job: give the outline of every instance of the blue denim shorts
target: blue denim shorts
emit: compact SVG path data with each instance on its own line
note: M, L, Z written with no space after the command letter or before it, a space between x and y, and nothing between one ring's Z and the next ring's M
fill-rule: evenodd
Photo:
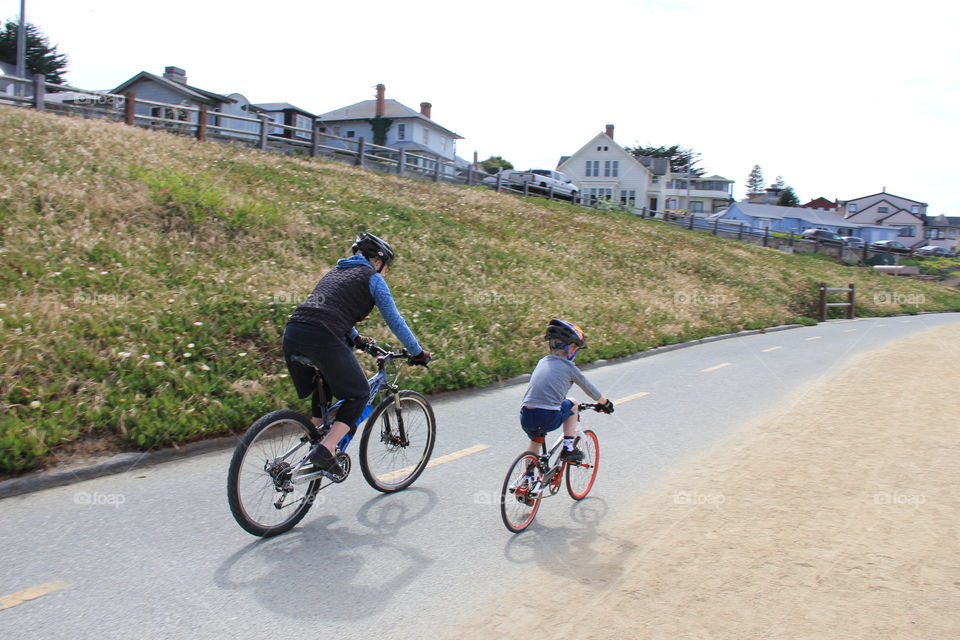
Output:
M542 437L547 433L561 427L565 419L573 414L573 403L568 399L564 399L559 410L540 409L521 407L520 418L521 426L531 440Z

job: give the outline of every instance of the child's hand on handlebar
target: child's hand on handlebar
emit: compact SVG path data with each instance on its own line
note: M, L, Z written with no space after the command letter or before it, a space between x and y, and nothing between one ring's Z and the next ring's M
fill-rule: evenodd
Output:
M597 403L594 408L594 410L601 413L610 414L614 413L614 406L611 400L607 399L604 403Z
M431 354L425 350L421 350L423 351L418 355L409 357L408 361L411 365L415 365L427 367L432 358Z

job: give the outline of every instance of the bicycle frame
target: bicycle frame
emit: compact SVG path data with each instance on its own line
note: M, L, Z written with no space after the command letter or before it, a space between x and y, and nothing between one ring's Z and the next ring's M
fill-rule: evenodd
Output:
M541 454L537 457L542 477L533 491L539 493L541 498L550 497L557 493L560 485L559 481L563 476L563 471L567 463L559 459L559 452L563 439L563 435L559 435L548 451L545 438L541 441ZM583 430L579 427L579 417L575 438L582 439L586 437ZM597 405L586 403L579 403L579 412ZM552 465L549 460L557 453L557 459ZM548 487L552 490L543 495L543 487Z

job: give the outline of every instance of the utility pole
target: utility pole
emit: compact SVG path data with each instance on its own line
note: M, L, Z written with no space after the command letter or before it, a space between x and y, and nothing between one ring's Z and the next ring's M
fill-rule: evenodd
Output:
M26 33L25 10L25 0L21 0L20 5L20 15L18 33L17 37L16 74L18 78L26 78ZM17 95L23 95L24 91L24 86L17 82L15 93Z

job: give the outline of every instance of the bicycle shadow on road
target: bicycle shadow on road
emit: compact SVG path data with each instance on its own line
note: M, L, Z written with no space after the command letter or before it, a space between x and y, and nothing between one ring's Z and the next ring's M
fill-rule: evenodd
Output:
M637 545L630 541L614 538L598 531L598 525L607 516L608 506L605 500L599 497L588 497L570 505L569 518L579 526L549 526L542 523L543 505L537 519L526 531L511 536L504 548L504 557L514 564L535 564L544 571L585 583L594 582L603 582L614 579L622 572L625 560ZM608 550L611 543L617 546L617 553L611 555ZM597 548L600 542L604 547L603 553ZM545 502L546 507L552 506Z
M437 502L437 495L427 489L409 489L401 494L375 496L359 507L358 520L369 532L345 525L336 515L321 515L285 534L272 538L256 540L228 557L215 571L214 582L221 590L246 591L264 607L289 618L320 621L329 620L355 621L379 615L394 596L401 594L435 561L413 546L398 543L389 535L424 516ZM405 500L397 500L406 493Z

